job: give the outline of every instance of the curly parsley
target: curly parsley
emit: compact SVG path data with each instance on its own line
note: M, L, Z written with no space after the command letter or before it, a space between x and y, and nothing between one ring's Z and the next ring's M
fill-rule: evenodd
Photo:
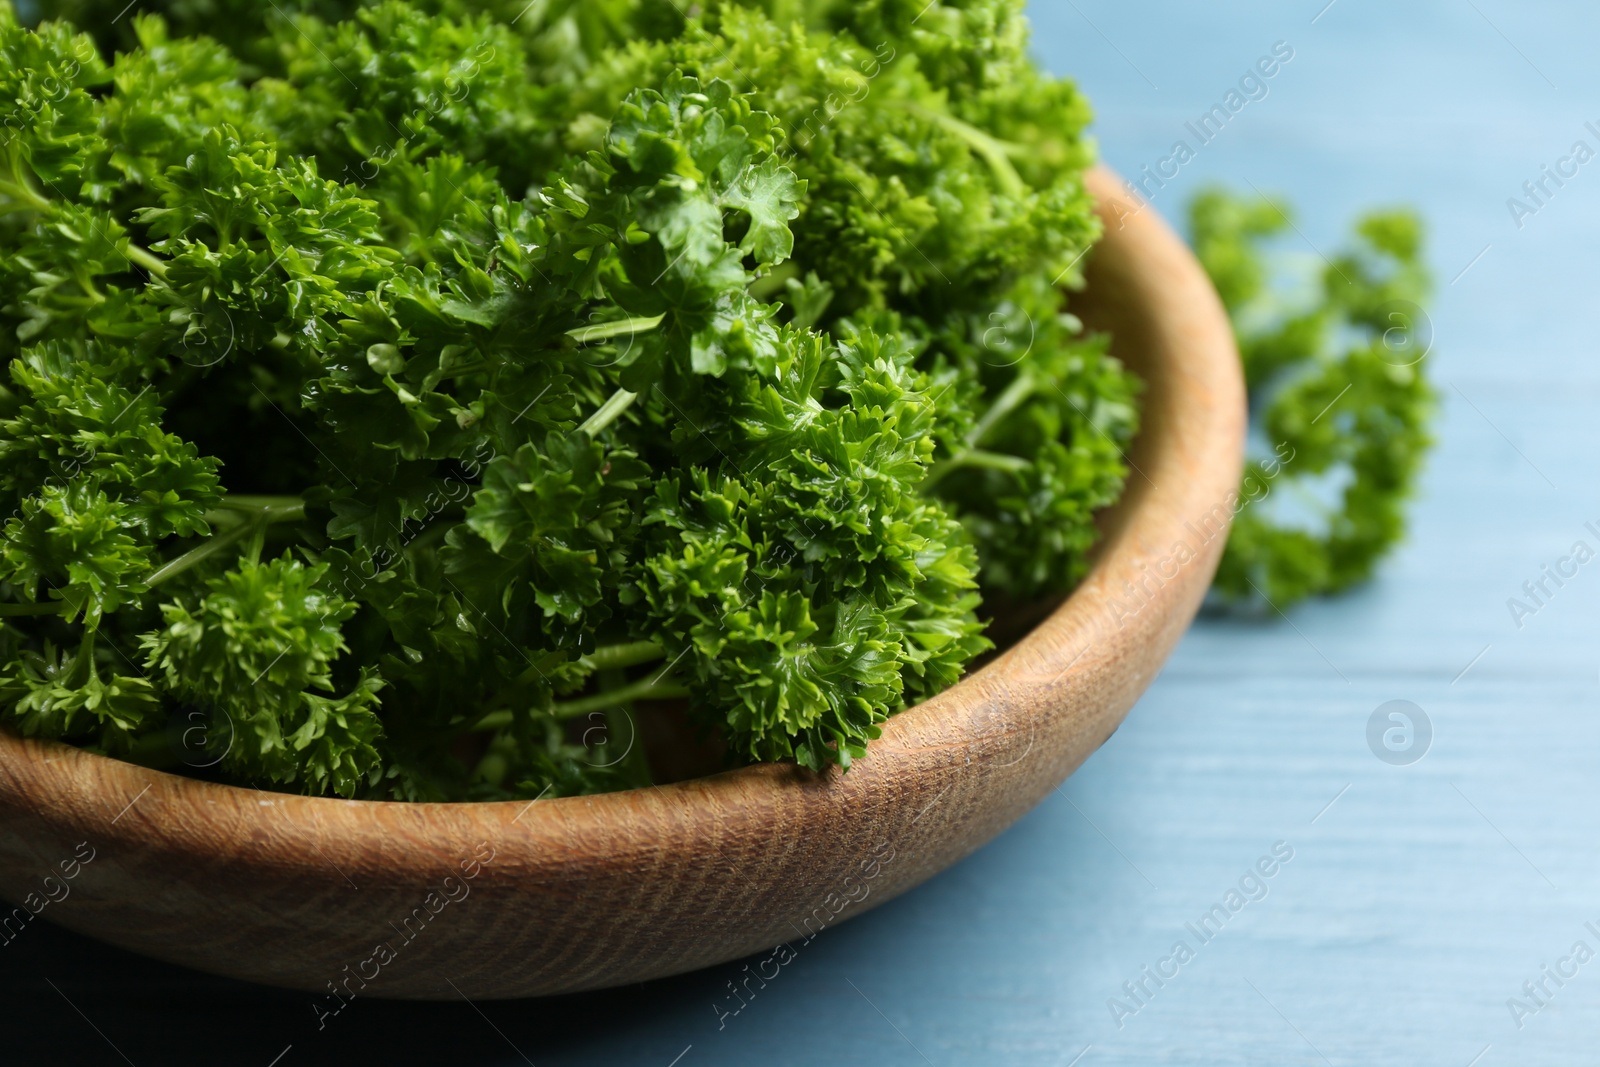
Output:
M676 700L737 759L849 766L896 710L952 684L988 644L978 612L980 592L1028 596L1065 591L1084 571L1094 512L1118 498L1137 418L1136 383L1060 303L1098 229L1082 180L1088 107L1073 87L1034 69L1017 0L713 5L688 15L659 0L561 2L157 0L125 18L102 0L60 4L68 20L26 29L0 0L0 355L11 371L0 397L0 717L10 728L156 764L192 763L233 782L353 797L468 799L583 793L649 783L651 770L633 730ZM191 720L226 732L192 762L171 741Z
M1291 225L1287 209L1278 202L1211 189L1197 196L1189 208L1193 245L1231 315L1243 360L1259 457L1248 462L1228 543L1214 585L1225 600L1285 605L1312 595L1338 592L1366 579L1404 534L1404 511L1429 446L1435 394L1424 373L1433 333L1420 303L1428 297L1429 279L1421 259L1422 223L1408 210L1367 213L1356 223L1354 246L1322 265L1308 295L1274 288L1265 245Z

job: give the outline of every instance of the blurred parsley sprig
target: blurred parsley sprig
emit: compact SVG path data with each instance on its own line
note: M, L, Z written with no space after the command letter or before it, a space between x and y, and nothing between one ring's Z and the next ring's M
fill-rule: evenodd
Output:
M1211 188L1194 197L1189 216L1192 243L1233 321L1244 367L1251 411L1253 447L1240 490L1240 501L1214 587L1226 601L1284 606L1309 596L1338 592L1366 579L1405 532L1404 510L1429 447L1435 392L1425 376L1433 332L1423 305L1431 285L1422 260L1422 226L1413 211L1368 212L1356 223L1353 246L1323 264L1311 295L1274 289L1272 279L1281 277L1266 246L1291 227L1289 208L1280 202ZM1267 495L1294 495L1287 508L1264 505Z

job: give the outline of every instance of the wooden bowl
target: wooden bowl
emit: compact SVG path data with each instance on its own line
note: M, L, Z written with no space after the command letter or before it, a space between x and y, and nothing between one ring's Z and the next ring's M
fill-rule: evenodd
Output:
M1112 174L1099 170L1088 179L1107 227L1073 310L1114 336L1114 351L1149 384L1126 496L1104 516L1104 539L1089 577L1058 609L1006 652L941 695L896 716L852 771L815 776L784 765L753 766L687 782L600 796L482 804L378 803L292 796L205 783L93 755L66 745L0 735L0 895L20 907L0 924L0 943L18 935L35 914L120 947L214 973L322 994L417 998L509 998L590 989L681 973L778 946L775 963L809 937L917 885L980 847L1034 806L1112 734L1193 618L1221 552L1241 471L1245 409L1240 367L1227 319L1198 263L1149 206L1141 209Z

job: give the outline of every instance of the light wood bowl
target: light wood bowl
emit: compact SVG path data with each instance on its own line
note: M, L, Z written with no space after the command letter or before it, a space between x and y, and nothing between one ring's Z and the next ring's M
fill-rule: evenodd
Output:
M1113 733L1191 621L1214 572L1242 465L1245 406L1240 367L1227 319L1200 266L1150 207L1139 208L1112 174L1099 170L1088 181L1107 226L1073 310L1114 336L1114 351L1148 383L1126 496L1103 517L1104 539L1089 577L1059 608L1011 648L943 694L894 717L853 770L816 777L782 765L753 766L687 782L600 796L486 804L376 803L284 795L198 782L49 743L0 734L0 896L63 926L128 949L213 973L324 994L333 989L392 998L510 998L598 988L689 971L803 939L910 889L979 848L1039 802Z

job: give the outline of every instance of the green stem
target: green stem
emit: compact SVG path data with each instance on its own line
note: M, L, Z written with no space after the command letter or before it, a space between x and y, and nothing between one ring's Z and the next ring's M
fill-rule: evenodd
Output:
M948 459L940 461L931 466L921 487L923 491L928 491L953 470L961 468L981 468L1016 473L1027 469L1031 462L1021 457L975 449L971 449Z
M234 524L240 522L269 524L300 521L305 517L305 504L297 497L268 497L224 496L215 508L206 512L203 517L209 522L223 524L231 529Z
M255 511L270 510L286 513L291 510L298 511L297 517L303 517L304 503L301 498L293 496L274 496L230 494L222 498L219 507L226 509L242 511Z
M651 317L638 317L608 322L599 323L567 331L565 335L582 344L609 339L627 334L631 335L655 328L664 320L664 314Z
M500 711L492 712L485 715L465 731L469 733L495 731L503 729L511 725L513 721L513 714L511 710L506 709Z
M993 427L1020 405L1038 387L1033 375L1025 372L1018 374L1017 378L1007 387L975 425L965 441L969 448L977 448Z
M553 703L548 713L555 719L569 719L597 711L604 711L633 700L644 699L668 699L688 695L688 688L671 681L657 681L651 677L631 684L573 700ZM502 729L513 722L513 712L507 709L486 714L471 727L468 732L479 732Z
M515 751L515 740L508 736L502 736L491 741L473 772L476 777L496 787L501 787L512 768Z
M33 187L27 176L18 165L20 161L12 159L10 178L0 178L0 193L20 205L22 209L38 212L47 211L52 205L51 200ZM167 265L165 261L146 249L130 242L125 254L130 261L143 267L153 275L164 279L167 274ZM0 209L0 213L19 209L8 206Z
M54 614L66 614L71 610L69 605L64 602L43 602L31 604L0 604L0 617L49 615Z
M637 394L619 387L578 429L594 437L600 433L635 401Z
M590 654L580 657L577 664L591 672L609 669L618 669L653 661L664 657L665 650L654 642L642 641L602 646ZM511 701L519 691L543 676L542 670L535 664L524 671L506 687L495 694L489 702L490 706Z
M162 566L147 579L145 584L152 588L184 572L239 541L251 533L256 525L252 522L244 522L232 528L214 535L199 545Z
M125 254L130 261L143 267L157 278L165 279L167 275L167 266L165 262L154 254L138 245L130 243Z
M245 549L244 556L252 567L259 564L262 551L264 547L267 523L258 518L248 524L251 532Z
M627 747L621 756L612 761L620 765L619 769L634 787L646 787L654 783L646 752L639 736L639 726L632 710L632 701L618 701L604 715L607 726L605 747L609 761L610 751L621 742L625 723L627 732ZM600 673L599 680L611 696L625 688L616 684L624 679L620 670L608 670Z
M958 136L988 165L1002 191L1013 198L1022 198L1027 193L1027 186L1011 161L1010 155L1014 151L1022 152L1022 147L998 140L985 132L949 114L938 112L912 104L905 104L907 108Z
M594 711L605 710L626 702L639 699L669 699L688 695L688 689L675 681L659 681L654 678L646 678L630 684L588 696L568 701L553 703L550 714L559 719L572 718Z
M499 361L480 360L454 367L446 371L439 373L437 377L441 381L478 373L496 367Z
M51 206L50 201L28 185L25 180L11 181L0 179L0 193L21 205L27 210L38 211L46 210Z
M995 400L984 414L974 425L965 440L966 448L955 455L932 465L922 485L923 491L929 491L951 471L964 467L978 467L1013 472L1024 470L1029 464L1027 460L1001 453L984 450L978 447L991 431L1037 390L1039 383L1035 375L1023 372L1019 374Z
M85 688L93 681L98 680L97 668L94 659L97 633L95 629L86 627L82 636L80 646L74 658L74 663L68 683L69 687L80 689Z
M788 280L799 277L799 272L793 260L788 260L750 283L748 290L753 297L764 302L782 291Z
M665 651L662 646L651 640L598 647L594 652L580 658L579 665L591 670L619 669L653 661L665 657Z
M191 568L248 536L264 530L267 525L279 522L297 521L304 518L304 504L297 500L290 504L267 504L252 506L240 502L246 500L271 500L275 498L224 497L221 507L225 509L243 510L254 515L251 519L214 535L192 549L162 566L146 580L146 585L152 588Z

